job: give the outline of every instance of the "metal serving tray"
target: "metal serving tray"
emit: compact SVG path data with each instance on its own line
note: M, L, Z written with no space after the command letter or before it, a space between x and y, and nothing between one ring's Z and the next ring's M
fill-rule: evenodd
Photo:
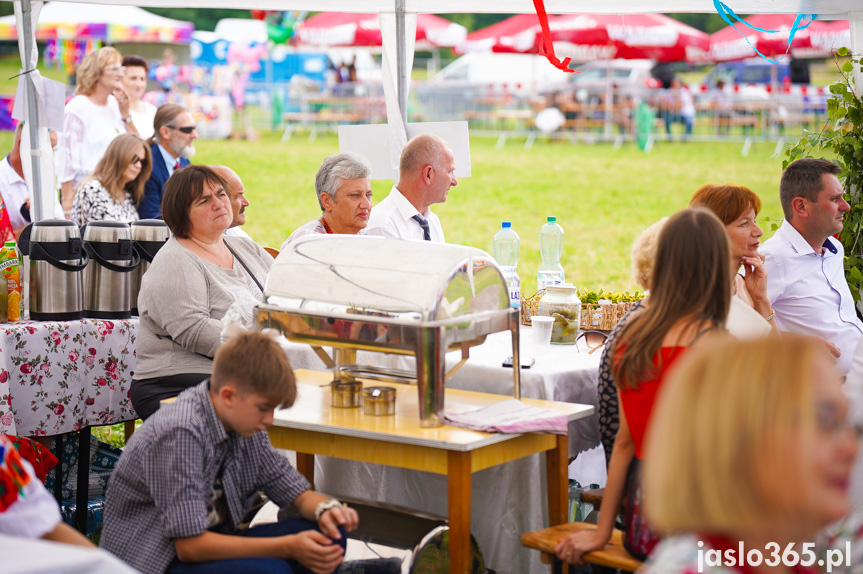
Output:
M265 303L257 308L257 322L260 328L276 328L292 341L308 343L314 347L331 346L337 351L333 364L338 379L349 380L352 370L368 374L364 368L352 369L357 349L416 356L416 381L420 398L420 421L423 426L438 426L443 423L445 368L444 358L446 351L462 349L462 363L469 357L469 347L483 342L488 334L508 330L512 332L514 364L518 364L518 310L510 307L506 283L493 258L481 250L457 245L350 235L310 235L295 241L278 256L268 276L265 288ZM513 369L514 396L519 397L519 369Z

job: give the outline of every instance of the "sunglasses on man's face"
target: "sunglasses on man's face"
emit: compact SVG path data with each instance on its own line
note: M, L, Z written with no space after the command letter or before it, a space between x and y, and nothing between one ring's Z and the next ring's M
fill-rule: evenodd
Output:
M578 347L579 340L583 339L589 350L588 354L591 354L600 348L606 343L608 336L607 334L601 331L593 330L585 330L580 333L576 339L576 346Z
M165 126L171 129L177 130L185 134L190 134L194 131L196 130L196 125L192 125L194 126L184 126L180 127L172 126Z

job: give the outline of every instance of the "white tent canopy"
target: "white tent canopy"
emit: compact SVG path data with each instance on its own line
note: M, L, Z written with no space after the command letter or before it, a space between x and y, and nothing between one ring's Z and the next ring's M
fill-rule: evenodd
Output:
M142 9L130 2L117 2L109 4L95 3L74 3L53 1L45 4L41 11L39 21L43 23L90 24L116 24L128 26L170 28L180 25L189 26L189 23L164 17ZM15 25L15 15L0 18L0 22L9 22Z
M404 5L404 12L441 14L454 13L528 13L534 11L533 1L529 0L447 0L202 0L95 0L101 4L120 4L150 7L199 7L245 9L333 11L366 13L373 12L394 12L397 1ZM546 12L559 14L576 13L627 14L651 12L660 13L679 12L706 13L715 11L711 0L612 0L601 3L584 0L545 0ZM861 10L858 0L728 0L727 5L738 14L777 13L815 13L821 16L842 15ZM73 3L77 0L59 0Z
M416 13L444 14L451 13L530 13L536 11L531 0L373 0L94 0L97 4L177 8L182 7L358 12L363 13L380 12L384 57L383 68L388 120L391 137L390 153L396 154L406 142L406 110L409 62L413 60ZM824 19L846 19L850 20L851 48L855 54L863 54L863 8L859 0L728 0L727 4L736 14L782 13L793 14L815 14ZM546 12L559 14L580 13L621 14L685 12L698 13L712 13L716 9L710 0L616 0L599 3L588 0L544 0ZM25 40L25 33L19 33L19 45L24 69L36 68L35 39L31 36ZM34 103L41 87L41 78L37 73L28 74L28 100ZM30 125L31 135L38 144L40 139L36 125ZM21 24L21 0L15 0L17 21ZM42 218L41 203L37 198L35 208L36 219ZM855 71L856 86L863 86L863 75ZM33 158L34 172L38 172L39 158L37 153ZM55 0L55 3L77 4L76 0ZM43 3L34 0L32 4L36 13Z

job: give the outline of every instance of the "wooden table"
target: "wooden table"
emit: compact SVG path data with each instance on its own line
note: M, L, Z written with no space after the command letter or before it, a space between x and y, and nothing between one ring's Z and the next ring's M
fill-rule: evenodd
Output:
M446 475L448 480L448 509L450 529L450 572L467 574L469 565L471 494L471 477L473 473L536 453L546 452L549 514L551 525L565 523L568 509L568 436L535 433L514 435L477 432L450 426L423 429L419 425L417 387L397 385L396 415L376 417L363 414L361 409L330 408L329 388L320 386L333 379L330 373L305 370L297 370L298 399L291 409L277 411L269 433L274 447L297 451L297 469L314 483L314 454L423 471ZM446 389L446 409L471 410L506 399L497 395ZM593 406L528 399L524 403L564 413L570 421L593 414Z

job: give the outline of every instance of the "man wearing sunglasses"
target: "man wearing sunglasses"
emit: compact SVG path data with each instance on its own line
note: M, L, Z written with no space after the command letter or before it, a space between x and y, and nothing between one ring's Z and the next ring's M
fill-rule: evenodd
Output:
M142 219L161 218L161 205L165 183L175 171L189 164L189 160L195 153L193 142L197 138L196 125L192 114L183 106L176 104L164 104L158 108L154 121L154 136L147 141L151 147L153 166L151 175L145 186L145 192L137 211Z

